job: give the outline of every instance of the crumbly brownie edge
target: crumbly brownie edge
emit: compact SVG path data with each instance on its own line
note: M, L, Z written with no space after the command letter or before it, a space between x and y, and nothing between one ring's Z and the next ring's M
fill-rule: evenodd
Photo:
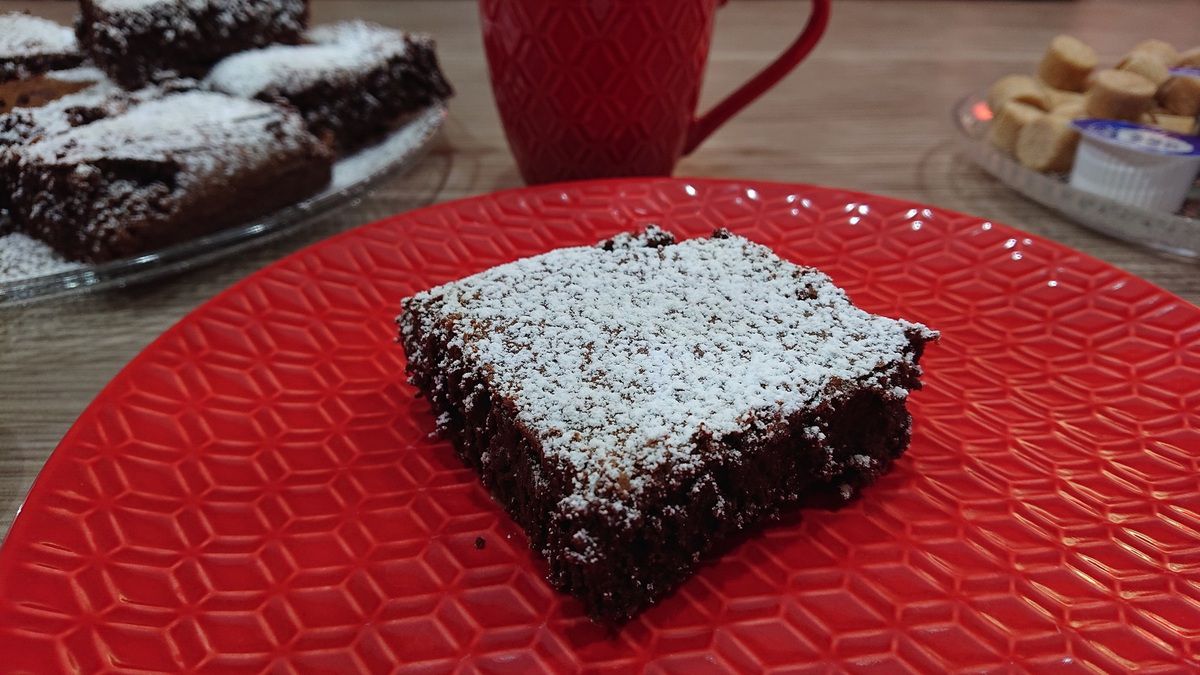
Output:
M65 54L48 54L8 59L0 59L0 83L18 79L26 79L52 71L68 69L76 67L83 63L83 55L78 53Z
M140 103L108 119L84 126L36 142L21 151L12 199L15 220L22 231L42 240L68 259L96 263L140 254L239 224L286 206L317 192L328 183L332 170L332 154L304 129L302 121L292 113L259 103L202 92L185 92ZM116 137L141 148L129 156L108 153L103 148ZM199 105L212 114L202 123L180 126L178 119L191 119ZM193 148L176 148L175 144L191 132Z
M215 183L177 195L171 188L177 168L168 163L119 161L108 162L104 168L78 172L74 166L23 166L18 175L20 193L15 202L16 221L22 231L44 242L65 258L94 264L139 255L247 222L302 200L323 188L331 178L331 162L315 157L303 162L289 157L289 161L245 172L229 183ZM112 203L106 195L115 181L129 181L138 185L119 203ZM42 201L54 207L32 209L19 195L43 195Z
M300 112L312 133L326 142L340 154L351 152L381 138L393 129L408 116L439 100L444 100L454 93L440 68L433 41L423 36L405 35L405 53L390 56L382 63L356 74L327 78L304 87L289 87L286 83L265 89L255 96L258 100L288 105ZM223 90L218 84L214 89Z
M155 99L173 90L183 90L188 85L183 82L171 83L172 89L155 87L131 92L122 90L113 83L106 80L100 71L90 67L55 72L35 79L44 81L46 89L59 89L55 97L34 107L22 107L0 114L0 209L8 210L9 232L22 230L12 207L13 195L19 188L21 150L35 141L121 113L137 102Z
M182 30L179 18L171 14L179 6L166 3L149 6L139 11L107 12L93 0L83 0L76 24L76 33L80 46L103 71L128 89L142 86L167 73L191 77L201 77L213 63L230 54L275 43L294 44L301 42L309 11L307 0L275 0L273 12L254 16L239 23L217 2L187 16L194 30ZM168 40L162 36L169 28L175 37Z
M408 52L403 56L392 57L386 63L366 73L359 81L339 84L330 83L308 89L295 95L277 94L301 111L314 134L321 138L331 138L338 152L352 151L382 137L406 115L452 95L452 90L441 71L431 41L407 38ZM272 93L263 98L271 99Z

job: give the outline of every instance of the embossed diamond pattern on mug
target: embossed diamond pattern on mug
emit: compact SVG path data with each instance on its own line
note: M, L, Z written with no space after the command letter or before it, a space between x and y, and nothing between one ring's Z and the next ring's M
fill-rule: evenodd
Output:
M1200 310L1101 262L997 224L890 199L804 186L656 179L589 183L494 194L401 215L314 246L242 282L172 328L117 376L74 426L46 467L0 554L0 648L6 670L258 672L415 671L518 672L648 668L652 672L820 671L828 667L880 672L1031 669L1120 672L1142 665L1173 673L1196 667L1200 640ZM576 603L551 591L520 533L443 442L429 437L434 421L402 377L403 355L392 341L397 299L413 291L560 245L583 244L651 222L693 236L723 225L830 273L862 307L935 325L944 337L926 353L926 388L912 397L915 428L911 450L881 482L840 511L806 510L764 530L705 567L673 595L612 636L587 622Z
M483 21L495 28L484 32L493 90L511 148L528 182L628 175L632 166L647 175L669 175L681 154L698 100L710 42L715 0L596 0L565 5L534 0L487 0L479 5Z

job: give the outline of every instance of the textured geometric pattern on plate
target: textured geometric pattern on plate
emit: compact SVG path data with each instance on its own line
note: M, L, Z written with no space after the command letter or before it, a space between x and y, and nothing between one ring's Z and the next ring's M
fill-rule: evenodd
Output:
M831 666L859 671L928 673L952 669L1181 672L1200 660L1200 310L1104 263L1000 225L895 200L813 187L663 179L554 186L485 196L401 215L313 246L238 284L169 330L114 379L66 436L37 483L0 555L0 650L7 670L91 672L101 670L236 672L387 671L399 664L421 672L531 672L650 666L650 672L820 671ZM613 637L585 620L576 602L550 591L520 532L442 441L428 437L435 420L406 383L391 319L406 294L551 247L586 243L652 222L689 236L724 226L828 272L867 310L924 321L944 335L926 354L926 388L910 400L916 425L911 448L892 473L840 511L805 510L748 538Z

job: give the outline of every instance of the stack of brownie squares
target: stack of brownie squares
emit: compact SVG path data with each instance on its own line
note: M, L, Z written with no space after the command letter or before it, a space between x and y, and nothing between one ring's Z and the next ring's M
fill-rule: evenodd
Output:
M452 95L429 37L358 21L308 28L308 0L82 0L75 30L25 14L0 15L0 235L14 231L42 240L67 260L96 263L137 256L252 220L308 198L329 186L335 160L383 137L415 113Z

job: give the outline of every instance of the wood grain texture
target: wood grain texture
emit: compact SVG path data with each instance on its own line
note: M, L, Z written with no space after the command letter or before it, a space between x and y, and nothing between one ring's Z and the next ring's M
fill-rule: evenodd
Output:
M1156 36L1190 48L1200 21L1200 3L1190 0L1031 2L844 0L835 4L830 33L804 65L683 161L676 174L817 183L911 199L1004 222L1075 247L1150 280L1191 301L1200 301L1200 267L1195 263L1165 258L1087 231L1016 195L960 157L953 149L949 110L956 99L1006 73L1031 71L1052 35L1069 31L1095 46L1105 61L1114 61L1141 38ZM97 392L132 357L171 324L233 282L292 251L335 232L419 206L520 185L492 102L474 2L467 0L313 0L315 22L357 17L435 34L444 66L457 91L447 129L423 164L407 176L392 178L358 203L322 219L303 233L247 254L149 285L71 300L0 311L0 532L5 532L25 492L54 445ZM718 100L786 45L803 22L804 3L779 0L736 0L721 12L703 100ZM68 22L74 3L0 1L0 12L21 9Z

